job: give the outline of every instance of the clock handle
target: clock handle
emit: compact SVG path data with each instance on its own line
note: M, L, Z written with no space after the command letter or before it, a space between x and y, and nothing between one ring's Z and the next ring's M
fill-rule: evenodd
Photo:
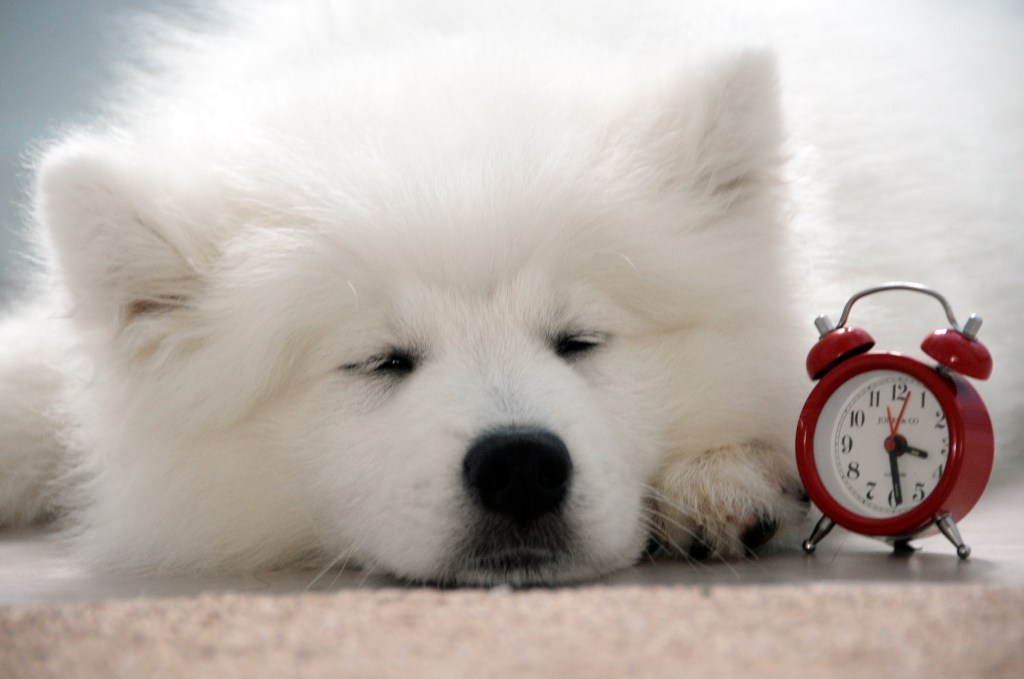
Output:
M928 295L936 299L941 305L952 328L957 331L961 330L950 305L946 299L934 289L920 284L909 282L889 282L860 291L849 299L844 308L837 327L841 328L846 324L853 306L858 301L864 297L880 292L892 290L903 290L917 292Z

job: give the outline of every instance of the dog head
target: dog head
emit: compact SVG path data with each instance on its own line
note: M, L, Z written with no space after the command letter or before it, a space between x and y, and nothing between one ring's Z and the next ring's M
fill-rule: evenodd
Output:
M761 275L769 285L779 135L771 61L761 53L644 74L626 63L554 73L508 68L509 54L469 65L463 52L442 52L430 64L412 58L339 73L323 71L236 89L208 109L186 91L160 98L153 111L117 134L75 135L44 157L36 210L47 231L55 279L69 299L85 351L95 366L72 405L78 412L78 444L103 461L88 465L90 500L82 514L91 550L120 565L260 566L308 556L380 569L413 580L462 583L555 582L594 576L635 561L652 526L646 504L665 453L730 367L706 332L761 313L746 284Z

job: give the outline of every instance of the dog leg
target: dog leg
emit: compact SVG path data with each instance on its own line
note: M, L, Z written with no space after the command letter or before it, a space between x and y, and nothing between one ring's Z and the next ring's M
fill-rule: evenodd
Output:
M57 479L66 457L63 447L59 441L60 419L56 403L64 385L64 373L59 367L66 351L60 329L39 310L29 310L19 315L0 320L0 527L28 524L43 519L54 512L58 503Z
M760 441L753 440L691 454L675 456L662 470L656 482L652 506L658 541L664 549L676 555L695 559L714 558L733 558L747 554L769 540L780 527L796 523L806 514L807 506L794 469L785 452Z

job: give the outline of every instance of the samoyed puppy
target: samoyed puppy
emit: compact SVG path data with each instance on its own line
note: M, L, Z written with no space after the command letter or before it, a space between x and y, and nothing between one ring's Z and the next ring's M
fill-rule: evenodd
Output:
M301 563L353 565L415 581L455 584L556 583L591 578L635 563L650 547L685 558L743 556L775 534L799 534L807 508L795 471L792 438L801 399L810 388L801 361L816 338L809 321L862 287L895 277L951 287L978 312L1008 319L1021 311L1008 282L1020 260L1021 131L998 116L1020 108L1022 88L994 84L1023 62L1006 22L980 11L925 21L918 38L886 25L883 5L827 11L816 3L699 11L681 4L359 3L312 1L225 4L208 17L133 23L142 51L96 124L61 133L38 154L32 216L42 268L35 297L10 312L0 330L0 524L13 525L59 516L83 557L99 567L140 570L252 570ZM1007 372L996 398L1012 412L1019 382ZM954 45L943 31L963 24L973 31Z

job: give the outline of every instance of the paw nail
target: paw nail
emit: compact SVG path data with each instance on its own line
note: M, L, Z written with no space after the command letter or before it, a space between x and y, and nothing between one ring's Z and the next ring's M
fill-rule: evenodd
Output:
M662 544L654 537L650 535L647 540L642 556L647 557L655 557L662 553Z
M775 534L779 527L779 523L775 520L763 518L759 518L756 523L743 534L741 538L742 543L749 549L757 548L767 542Z
M689 558L698 561L706 560L711 555L711 547L700 533L694 535L693 540L689 548L688 553Z

